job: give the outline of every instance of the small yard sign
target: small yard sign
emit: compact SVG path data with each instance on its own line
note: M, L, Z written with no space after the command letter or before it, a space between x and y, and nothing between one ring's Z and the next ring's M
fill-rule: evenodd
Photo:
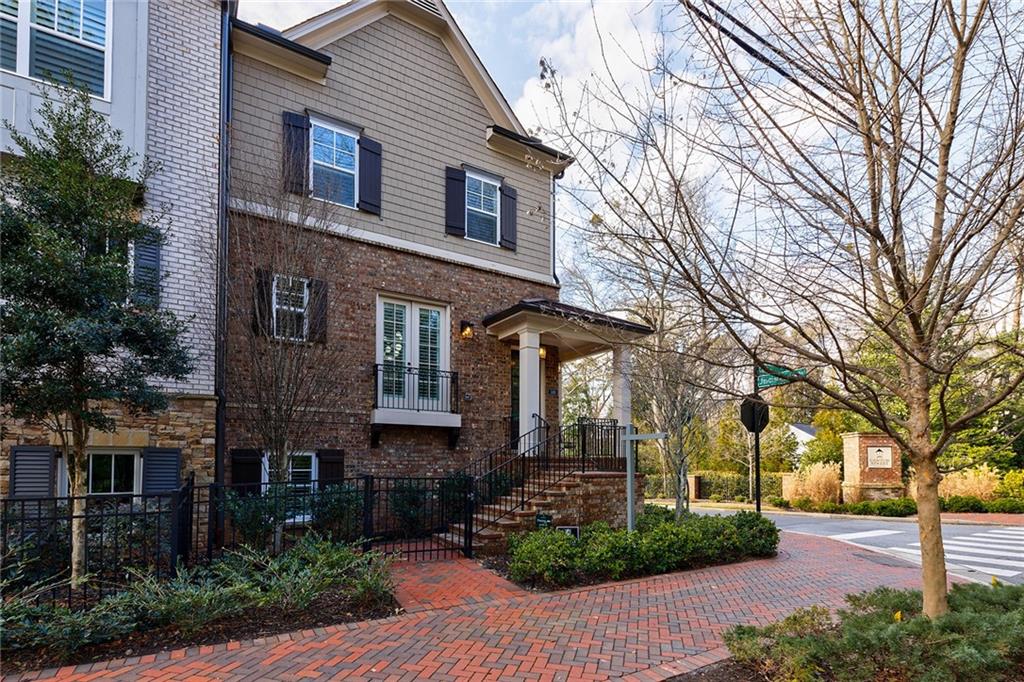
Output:
M552 527L553 522L553 518L551 514L538 513L536 516L536 528L540 529L544 528L548 528Z

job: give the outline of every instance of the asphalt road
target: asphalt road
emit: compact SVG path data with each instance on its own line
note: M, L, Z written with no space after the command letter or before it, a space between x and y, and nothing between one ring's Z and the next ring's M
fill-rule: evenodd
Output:
M943 535L948 571L973 580L989 582L993 576L1006 583L1024 584L1024 526L1008 526L943 524ZM883 520L855 517L833 518L792 514L764 513L783 530L827 537L884 552L920 564L917 524L915 520ZM730 514L736 510L702 508L694 507L695 513Z

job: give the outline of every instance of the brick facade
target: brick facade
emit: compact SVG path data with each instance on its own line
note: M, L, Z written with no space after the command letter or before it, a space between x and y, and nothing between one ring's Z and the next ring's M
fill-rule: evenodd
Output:
M345 451L345 475L442 475L452 471L501 444L511 406L512 347L486 334L481 325L482 318L530 296L558 297L556 288L341 237L329 236L321 245L324 250L317 259L331 264L331 272L315 274L327 282L328 300L326 343L343 354L345 367L324 368L337 376L334 408L322 416L319 429L301 449L340 448ZM379 294L435 303L448 308L451 370L458 372L462 425L458 446L450 451L446 428L384 425L378 448L372 448L370 419L375 393L376 330L377 300ZM254 446L246 434L245 418L237 403L241 398L236 378L245 368L252 315L248 307L232 305L229 320L228 367L227 449ZM545 361L545 411L549 422L558 422L559 363L557 349L549 347ZM234 240L230 261L236 269L244 263L259 263ZM461 338L460 325L464 319L476 325L472 339ZM248 278L231 276L232 286L250 286ZM249 291L229 293L230 301L245 300ZM264 224L263 229L297 230L301 228ZM270 237L248 242L258 244L275 241Z

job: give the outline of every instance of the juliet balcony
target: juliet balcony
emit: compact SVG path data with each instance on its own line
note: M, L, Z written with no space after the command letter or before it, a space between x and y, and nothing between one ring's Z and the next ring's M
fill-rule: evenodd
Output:
M430 426L457 429L461 427L459 377L457 372L438 369L386 363L373 365L375 394L371 423L375 426L386 425Z

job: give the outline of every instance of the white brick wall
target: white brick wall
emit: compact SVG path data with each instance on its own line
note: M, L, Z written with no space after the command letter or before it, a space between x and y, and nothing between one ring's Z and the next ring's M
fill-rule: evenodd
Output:
M188 327L187 342L196 357L194 372L187 382L166 385L170 391L211 395L214 389L214 359L216 271L220 32L219 3L215 0L156 0L149 3L148 89L146 155L162 165L150 182L146 200L151 212L164 212L166 238L161 256L161 305L174 312Z

